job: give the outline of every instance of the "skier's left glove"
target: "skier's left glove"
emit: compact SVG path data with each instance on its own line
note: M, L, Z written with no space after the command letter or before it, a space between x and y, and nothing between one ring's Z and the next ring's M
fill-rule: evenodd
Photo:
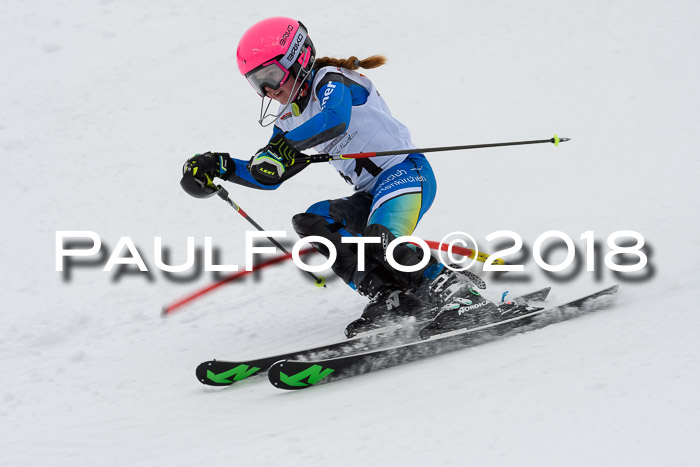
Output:
M183 177L180 183L183 189L189 194L195 197L202 198L208 197L217 191L217 187L212 181L216 177L226 180L235 173L235 166L228 153L217 153L207 152L202 154L198 154L187 160L183 167Z
M248 169L255 180L264 185L274 185L282 182L299 172L299 171L308 164L301 163L295 166L298 158L306 156L304 154L294 149L281 131L273 137L266 147L260 149L251 159L248 165Z

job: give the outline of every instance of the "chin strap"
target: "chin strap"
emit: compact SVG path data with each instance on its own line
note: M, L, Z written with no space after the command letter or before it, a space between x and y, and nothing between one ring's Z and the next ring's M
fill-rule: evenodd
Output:
M293 103L295 101L302 97L306 96L310 89L310 85L306 86L304 85L310 80L306 79L313 75L312 74L313 66L315 62L315 56L309 67L309 71L300 79L299 75L295 79L290 96L287 102L280 110L278 114L267 113L272 102L271 98L264 96L261 99L261 105L260 116L258 122L263 128L271 125L277 121L289 108ZM265 118L272 118L270 122L265 122ZM265 106L265 99L269 100Z

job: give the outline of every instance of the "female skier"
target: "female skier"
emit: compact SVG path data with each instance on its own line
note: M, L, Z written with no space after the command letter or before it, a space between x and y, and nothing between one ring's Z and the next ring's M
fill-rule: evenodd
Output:
M375 68L385 63L384 56L373 56L363 60L352 57L345 60L316 57L316 50L303 24L291 18L275 17L258 22L245 32L238 45L237 54L238 68L262 99L259 123L264 127L274 123L272 137L249 161L234 159L224 153L201 153L188 160L184 166L183 188L194 196L206 196L215 191L214 177L253 188L273 190L306 168L308 163L294 163L311 147L320 153L341 154L414 148L408 129L394 117L371 81L355 70ZM354 187L354 195L345 198L319 201L292 219L294 229L300 237L317 235L332 241L338 256L331 269L350 286L371 299L360 318L346 328L348 337L383 324L400 316L419 314L427 309L416 296L434 301L438 291L455 282L465 285L464 276L456 275L432 258L425 267L415 272L400 272L391 267L386 260L386 246L397 237L411 235L422 217L432 204L436 193L436 181L429 162L423 154L413 153L403 155L330 161L342 178ZM364 269L359 271L357 244L342 243L342 237L380 237L381 243L367 244ZM423 255L403 243L394 250L394 259L404 265L417 265ZM268 113L272 99L280 103L277 114ZM321 243L313 246L327 257L329 252Z

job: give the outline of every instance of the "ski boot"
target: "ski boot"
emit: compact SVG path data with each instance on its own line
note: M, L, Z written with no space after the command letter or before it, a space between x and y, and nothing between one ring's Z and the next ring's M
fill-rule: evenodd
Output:
M451 295L449 301L443 304L433 321L427 325L420 331L419 336L422 340L436 335L464 329L476 328L492 322L492 317L499 314L499 306L483 297L477 290L472 287L467 287L466 292L463 289L459 291L457 296Z
M478 327L488 321L490 316L498 310L498 306L492 302L484 298L477 289L486 289L486 283L475 274L469 271L456 271L442 264L437 264L432 271L426 270L425 279L417 291L419 296L428 298L432 306L435 317L432 322L420 331L420 338L425 339L435 335L466 328Z
M422 300L430 303L431 307L437 312L445 305L456 298L469 295L471 289L486 289L486 283L474 273L467 271L455 271L442 264L438 263L425 271L423 280L416 291L416 295Z
M382 287L370 300L363 310L361 317L350 323L345 330L345 335L349 338L357 335L400 324L411 319L422 320L430 319L424 315L429 308L411 292L390 287Z

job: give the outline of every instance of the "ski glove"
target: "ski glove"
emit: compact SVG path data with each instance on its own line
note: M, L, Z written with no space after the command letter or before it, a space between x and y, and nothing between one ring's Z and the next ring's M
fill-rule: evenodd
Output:
M217 153L207 152L202 154L198 154L187 160L183 167L183 177L180 183L184 190L189 194L195 197L202 198L210 196L215 192L217 188L213 181L216 176L225 180L235 173L235 166L228 153Z
M260 149L251 159L248 166L249 171L255 180L264 185L272 185L279 184L302 170L308 164L300 163L295 166L296 159L305 156L291 146L289 141L285 138L284 133L280 132L275 135L270 141L266 147Z

